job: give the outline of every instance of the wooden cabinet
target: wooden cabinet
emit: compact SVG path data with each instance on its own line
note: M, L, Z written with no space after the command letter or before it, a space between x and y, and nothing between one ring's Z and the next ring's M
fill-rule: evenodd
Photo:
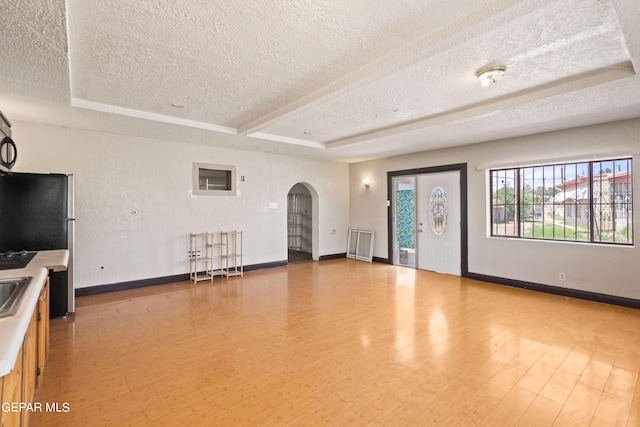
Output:
M50 316L49 311L49 300L50 284L48 276L40 294L37 306L37 350L37 387L42 386L43 375L45 362L48 356L49 348L49 320Z
M0 401L3 406L0 412L0 427L28 426L30 412L15 406L21 403L28 404L34 401L35 391L41 382L42 374L48 351L49 323L49 282L47 278L41 290L39 299L34 310L20 350L13 369L10 373L0 378Z
M22 370L23 350L21 349L17 357L16 364L14 368L11 372L0 379L1 401L3 405L10 404L14 402L20 402L22 389ZM3 407L3 408L0 412L0 427L8 427L19 426L21 423L21 414L17 411L11 411L10 408Z
M37 360L38 344L37 340L38 310L34 310L24 341L22 352L22 366L21 397L20 402L33 402L36 388L37 366ZM27 426L30 412L25 410L20 412L22 426ZM17 360L16 364L20 363Z

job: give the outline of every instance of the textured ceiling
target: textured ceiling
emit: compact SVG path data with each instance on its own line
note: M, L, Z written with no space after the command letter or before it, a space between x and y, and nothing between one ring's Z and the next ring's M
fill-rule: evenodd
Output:
M213 1L107 0L1 0L0 29L4 42L0 47L0 109L12 120L31 121L145 137L344 161L352 161L460 145L640 116L640 3L636 0L496 0L492 1L356 0L349 2L334 0ZM486 89L480 86L475 74L482 66L502 64L508 68L502 80Z

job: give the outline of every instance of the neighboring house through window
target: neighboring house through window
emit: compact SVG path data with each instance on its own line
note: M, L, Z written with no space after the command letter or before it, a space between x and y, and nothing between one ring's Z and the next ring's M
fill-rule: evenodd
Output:
M633 175L631 158L618 159L539 166L496 169L490 171L491 236L600 243L633 244Z

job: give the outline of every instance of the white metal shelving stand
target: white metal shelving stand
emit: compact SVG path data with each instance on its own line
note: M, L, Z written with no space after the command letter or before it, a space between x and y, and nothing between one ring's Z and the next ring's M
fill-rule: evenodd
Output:
M288 248L292 250L301 251L302 249L302 237L304 214L302 208L304 201L304 194L293 193L288 195Z

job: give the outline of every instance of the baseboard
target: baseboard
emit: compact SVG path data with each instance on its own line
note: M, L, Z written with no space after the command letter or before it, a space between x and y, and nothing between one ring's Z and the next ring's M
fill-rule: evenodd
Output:
M586 300L603 303L627 307L631 308L640 309L640 300L592 292L534 283L480 274L474 273L467 273L465 277L486 282L509 286L524 289L532 290L557 295L564 296Z
M167 284L176 282L189 281L189 274L179 274L181 275L176 275L153 278L118 283L79 288L75 289L75 296L79 297L113 292L140 288L150 286Z
M334 259L346 258L346 253L341 253L337 254L325 255L319 257L319 260L322 261ZM375 255L372 259L373 262L375 262L387 264L391 264L390 260L386 258L375 257Z
M522 281L474 273L467 273L465 277L486 282L570 297L632 308L640 309L640 300L579 290L565 288ZM125 282L81 288L75 290L76 297L86 296L126 290L185 281L189 280L189 274L176 275L145 279ZM244 267L245 272L285 266L288 264L286 260L250 265ZM346 253L341 254L325 255L320 257L321 261L346 257ZM380 263L390 264L389 259L374 257L372 261Z
M79 297L120 291L134 289L151 286L160 285L178 282L189 281L189 274L182 274L178 275L166 276L161 277L138 280L133 281L79 288L75 290L75 296ZM286 266L288 261L280 261L250 265L244 266L243 271L246 272L270 268Z
M270 262L266 263L256 264L244 266L243 270L246 272L258 270L278 267L285 266L289 263L285 260L281 260L281 261Z
M327 255L323 255L319 257L319 260L322 261L336 259L342 258L346 258L346 252L344 253L333 254Z

